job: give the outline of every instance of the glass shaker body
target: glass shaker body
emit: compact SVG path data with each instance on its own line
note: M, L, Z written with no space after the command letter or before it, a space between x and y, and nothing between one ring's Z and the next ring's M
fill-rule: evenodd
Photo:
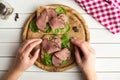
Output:
M6 19L12 14L14 9L13 8L9 3L3 0L0 0L0 15L1 19Z

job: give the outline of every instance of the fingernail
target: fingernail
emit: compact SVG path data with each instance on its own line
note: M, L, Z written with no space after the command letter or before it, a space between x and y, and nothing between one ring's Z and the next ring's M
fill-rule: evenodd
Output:
M42 39L39 39L40 42L42 42Z
M36 50L39 52L40 52L40 49Z

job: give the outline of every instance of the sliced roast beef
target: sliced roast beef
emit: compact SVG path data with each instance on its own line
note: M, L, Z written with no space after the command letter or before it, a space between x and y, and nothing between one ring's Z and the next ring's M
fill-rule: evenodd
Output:
M55 10L55 9L50 8L48 9L47 10L48 21L52 19L52 18L57 16L57 14Z
M61 47L62 41L60 37L56 36L55 36L53 40L55 42L59 45L60 49Z
M43 49L45 49L45 51L49 54L53 53L60 50L60 49L59 45L55 42L51 40L44 39L42 43L42 44Z
M60 18L63 22L63 23L67 22L67 16L65 14L61 14L57 17Z
M52 62L54 66L60 66L60 65L62 62L62 60L61 60L55 56L52 57Z
M44 32L46 31L46 23L48 22L47 11L45 9L37 19L36 24L38 28L39 29Z
M46 25L48 21L54 17L58 16L57 15L56 11L53 9L49 8L45 10L41 13L41 14L37 19L36 24L39 29L44 32L46 31Z
M65 24L67 20L67 18L65 14L60 14L60 15L55 17L49 21L49 23L52 29L65 28Z
M66 48L65 48L60 51L55 53L54 55L61 60L67 60L70 56L71 55L70 51Z

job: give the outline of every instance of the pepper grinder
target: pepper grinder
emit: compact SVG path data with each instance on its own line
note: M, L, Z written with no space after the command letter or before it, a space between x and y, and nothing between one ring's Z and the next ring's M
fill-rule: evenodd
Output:
M13 10L13 6L12 8L11 5L7 2L3 0L0 0L0 15L1 19L5 19L4 20L8 18L13 12L14 8Z

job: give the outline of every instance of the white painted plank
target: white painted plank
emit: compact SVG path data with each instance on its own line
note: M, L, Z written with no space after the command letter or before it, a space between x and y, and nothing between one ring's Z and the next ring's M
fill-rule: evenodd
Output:
M120 33L119 33L115 35L114 35L107 30L105 29L90 29L90 42L95 43L120 43Z
M92 47L95 49L96 53L96 57L120 57L120 44L92 44ZM15 56L15 55L20 44L21 43L0 43L0 56L8 57L11 56Z
M120 43L120 35L118 34L114 35L109 32L108 30L104 29L90 29L90 41L93 43ZM0 29L0 42L20 42L21 40L21 34L22 30L20 29Z
M0 43L0 56L4 57L3 56L5 57L8 56L6 57L11 56L15 56L16 54L20 43Z
M0 42L20 42L21 40L21 34L22 30L20 29L0 29Z
M111 71L109 72L114 71L119 72L120 70L120 58L97 58L96 63L96 70L99 71ZM0 58L0 70L7 70L10 66L11 65L15 64L13 63L14 59L15 58ZM40 69L34 65L27 70L28 71L44 71ZM78 72L79 71L77 67L75 67L69 70L66 71L68 72Z
M53 73L45 72L47 73L39 72L25 72L20 76L19 80L34 80L32 79L37 80L64 80L62 79L67 80L86 80L82 78L85 76L81 73L67 73L59 72L61 73L54 72L56 73L52 72ZM98 80L120 80L120 73L97 73L98 76ZM1 70L0 75L0 77L4 75L6 72L2 72Z
M83 75L79 73L47 73L33 72L24 72L23 75L18 79L21 80L34 80L32 79L37 80L60 80L64 79L65 80L85 80L81 77L83 77ZM3 75L4 73L5 72L0 72L0 75Z
M9 2L15 9L14 13L15 12L20 13L32 13L33 12L40 6L51 4L63 4L69 6L74 9L80 12L81 13L85 13L78 5L78 4L73 1L75 0L29 0L31 1L25 0L19 0L21 1L16 0L12 0L11 2L11 0L7 0L7 2ZM25 4L25 5L23 8L22 6Z
M33 14L29 13L31 14L27 13L29 14L25 13L27 14L23 13L19 13L19 19L16 21L14 20L15 16L15 14L13 14L6 20L1 20L0 18L0 24L1 24L0 28L23 28L25 23L29 17L29 16ZM94 19L90 16L86 14L81 14L84 18L87 23L89 28L106 28L104 27Z
M15 14L13 14L6 20L4 20L0 19L0 28L4 28L2 29L9 28L7 29L16 28L23 28L24 25L28 18L29 18L30 14L17 14L19 15L19 19L18 17L17 21L15 21Z
M31 72L29 75L29 73L23 74L20 78L20 80L27 80L25 79L30 80L35 79L36 80L40 80L38 79L45 80L50 80L48 79L55 80L63 80L61 79L68 80L86 80L84 79L83 78L83 74L77 73L51 73L45 74L43 73L42 75L38 73L35 74ZM98 73L98 80L120 80L120 73ZM29 77L31 73L31 75L33 76ZM47 78L46 76L47 74Z
M95 49L96 53L96 57L120 57L120 44L92 44L92 47Z

